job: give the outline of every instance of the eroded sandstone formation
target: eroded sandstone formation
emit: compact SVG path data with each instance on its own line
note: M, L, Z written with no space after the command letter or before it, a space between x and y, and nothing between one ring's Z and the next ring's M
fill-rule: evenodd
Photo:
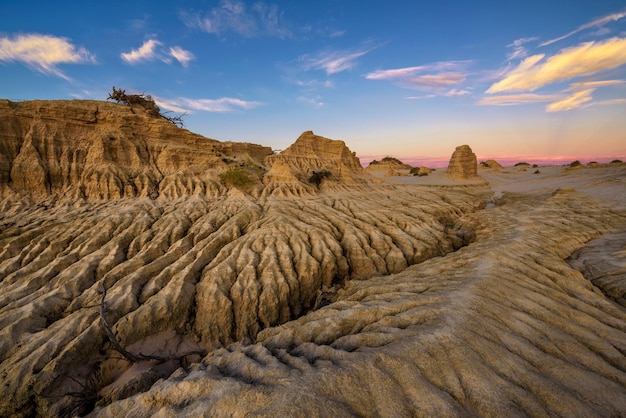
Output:
M503 168L502 165L495 160L491 159L487 159L489 160L483 161L480 164L481 169L482 168L501 169Z
M306 132L291 147L276 156L260 146L215 141L181 130L164 121L149 120L123 106L99 102L28 102L16 104L4 101L0 121L0 267L0 416L280 416L618 416L626 414L626 315L622 303L624 282L608 277L623 267L623 257L616 243L613 266L595 278L589 275L603 246L590 247L593 257L578 257L587 278L564 260L595 237L626 230L626 208L601 196L618 196L626 178L625 167L601 167L579 175L593 176L583 182L587 191L601 184L604 189L595 196L564 187L547 191L545 186L523 192L492 192L486 183L447 182L445 186L376 184L361 168L358 160L345 144ZM242 169L259 178L250 188L226 186L218 175L230 169ZM101 135L103 126L111 130L113 138ZM134 357L124 357L116 343Z
M0 190L6 195L7 191L28 194L40 200L47 198L51 195L92 200L131 197L178 197L196 194L220 194L224 192L216 174L233 167L254 167L263 163L264 158L272 153L270 148L252 144L224 143L194 134L162 119L151 117L145 110L107 102L81 100L12 102L0 99Z
M0 239L0 371L5 392L12 394L10 402L0 404L0 415L56 413L76 400L67 394L84 391L80 386L103 374L110 376L97 387L106 405L108 386L132 366L122 363L107 338L99 318L101 288L107 287L107 320L123 347L148 347L146 340L167 332L174 333L185 346L210 350L238 341L254 341L260 330L288 322L314 309L322 292L332 294L346 282L404 271L408 266L452 251L472 241L472 224L465 225L461 217L479 207L482 200L469 193L422 193L391 188L384 191L364 191L305 198L270 198L259 200L241 196L212 199L197 196L182 200L148 199L125 200L46 207L4 203ZM166 348L161 344L141 353L165 355L180 352L175 346ZM154 373L150 384L163 375Z
M404 163L396 158L392 157L386 157L380 160L374 160L366 167L365 171L377 171L384 170L382 171L397 170L410 170L414 167Z
M343 141L329 139L316 135L311 131L304 131L294 143L280 153L266 157L265 164L271 168L264 181L268 185L274 187L284 184L296 184L302 187L310 187L313 183L319 185L332 183L334 189L342 185L353 185L369 183L374 180L365 174L359 160ZM325 173L318 183L310 179L316 173Z
M585 194L563 190L550 195L508 196L494 208L469 215L465 220L477 226L477 241L459 251L408 268L399 273L350 281L337 293L333 303L279 327L267 328L258 335L255 343L237 343L215 351L189 370L181 369L143 394L111 404L93 413L98 417L169 415L184 416L256 415L261 416L561 416L565 417L622 416L626 410L626 312L598 291L579 272L569 267L564 258L591 238L624 226L624 217Z
M450 159L446 173L448 177L459 180L474 179L478 178L477 169L477 160L476 156L468 145L461 145L456 148Z

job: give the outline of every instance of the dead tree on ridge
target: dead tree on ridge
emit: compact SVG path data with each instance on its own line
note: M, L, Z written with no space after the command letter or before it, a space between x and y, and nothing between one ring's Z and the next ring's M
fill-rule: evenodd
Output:
M107 100L112 100L117 103L127 105L131 107L134 106L138 106L143 108L153 117L162 118L175 125L180 128L184 128L185 126L183 118L186 114L186 113L174 116L168 116L160 110L155 101L150 95L138 94L126 94L126 91L122 89L116 89L114 85L112 88L112 92L108 95Z

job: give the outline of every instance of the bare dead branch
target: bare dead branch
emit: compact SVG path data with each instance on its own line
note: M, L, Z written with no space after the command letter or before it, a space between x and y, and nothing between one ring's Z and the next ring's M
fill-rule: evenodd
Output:
M140 353L136 355L124 349L115 336L105 317L106 309L105 301L107 289L103 282L102 287L102 296L100 306L100 318L109 340L113 346L115 350L119 352L124 358L132 363L135 363L144 360L152 360L160 362L164 362L172 360L180 361L187 356L197 354L197 355L206 356L207 352L206 350L194 350L175 355L165 356L147 355Z
M105 301L107 291L106 287L103 282L102 287L102 295L100 307L100 315L101 321L106 332L109 340L114 347L116 351L123 355L126 359L133 363L136 363L142 359L138 357L124 349L116 338L112 330L105 317L106 308Z

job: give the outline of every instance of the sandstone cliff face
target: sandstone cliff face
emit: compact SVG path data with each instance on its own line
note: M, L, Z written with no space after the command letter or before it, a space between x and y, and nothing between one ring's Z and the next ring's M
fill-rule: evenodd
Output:
M263 159L271 153L271 148L250 144L222 143L178 128L167 121L149 116L142 108L135 108L106 102L77 100L67 101L35 101L15 103L0 99L0 187L7 187L14 192L30 194L37 199L44 199L50 195L66 195L91 199L117 199L125 197L148 196L154 198L164 191L171 197L201 193L216 193L220 191L216 173L241 164L262 164Z
M470 179L474 179L478 178L477 169L477 160L476 156L468 145L461 145L456 148L452 155L446 172L447 176L453 179L463 180Z

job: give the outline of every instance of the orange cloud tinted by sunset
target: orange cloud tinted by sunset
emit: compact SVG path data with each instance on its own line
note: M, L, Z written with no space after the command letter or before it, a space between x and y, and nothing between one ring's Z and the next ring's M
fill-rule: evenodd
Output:
M626 38L612 38L602 42L587 42L571 48L563 49L559 53L544 60L545 54L534 55L527 58L516 68L510 72L501 80L491 85L486 93L495 93L517 91L532 91L549 84L583 76L594 74L604 70L615 68L626 64Z

